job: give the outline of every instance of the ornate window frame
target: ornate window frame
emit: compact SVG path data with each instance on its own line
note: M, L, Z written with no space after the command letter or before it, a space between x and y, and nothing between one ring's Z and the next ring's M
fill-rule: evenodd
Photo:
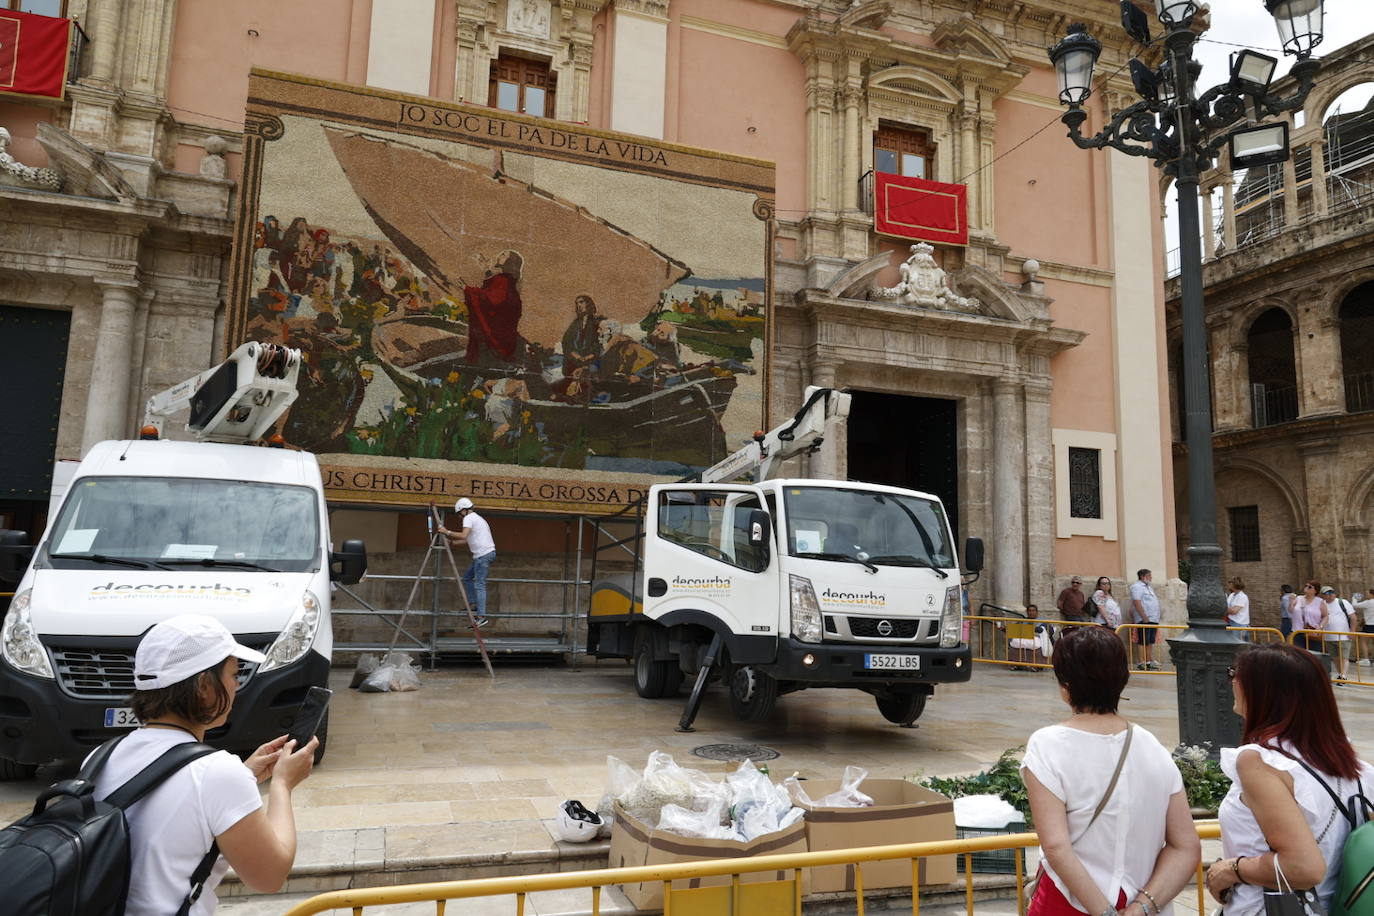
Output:
M1052 432L1055 486L1055 529L1057 538L1067 538L1080 535L1098 537L1115 542L1119 537L1117 518L1117 434L1060 428L1054 428ZM1072 517L1070 505L1069 448L1093 449L1100 452L1101 519Z

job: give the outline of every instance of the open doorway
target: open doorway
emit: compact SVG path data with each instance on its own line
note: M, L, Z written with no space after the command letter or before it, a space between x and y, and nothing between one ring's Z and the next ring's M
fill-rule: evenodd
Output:
M853 391L848 424L848 477L853 480L919 490L938 496L944 504L956 539L962 537L958 498L957 402L953 400Z

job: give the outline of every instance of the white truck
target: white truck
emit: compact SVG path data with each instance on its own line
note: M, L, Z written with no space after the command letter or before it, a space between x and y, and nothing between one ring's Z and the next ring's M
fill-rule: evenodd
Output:
M874 695L880 713L891 722L907 726L920 716L937 683L969 681L972 655L963 640L962 574L943 504L933 495L899 488L838 480L772 478L786 458L818 450L829 427L848 417L849 394L812 386L796 416L701 474L698 482L652 485L636 517L634 535L606 546L633 546L635 571L594 580L588 614L588 652L598 657L632 658L636 691L643 697L675 696L684 676L697 676L680 728L688 731L707 681L718 675L728 687L730 707L738 718L751 722L768 716L780 695L812 687L848 688ZM982 541L969 537L964 550L965 567L975 579L984 559ZM752 473L754 483L728 483Z
M347 541L333 554L321 475L313 454L255 445L295 399L300 351L254 342L241 346L222 364L150 398L140 439L100 442L81 460L29 563L12 549L0 554L11 580L23 570L0 632L0 778L27 778L40 763L77 760L112 735L138 724L128 707L136 643L155 622L180 613L204 613L224 621L239 642L267 653L261 666L240 662L238 696L228 723L206 736L215 745L242 753L285 731L308 688L326 683L332 647L330 608L331 582L356 583L367 570L363 542ZM160 439L164 419L189 406L188 425L198 442ZM4 532L0 545L28 539Z

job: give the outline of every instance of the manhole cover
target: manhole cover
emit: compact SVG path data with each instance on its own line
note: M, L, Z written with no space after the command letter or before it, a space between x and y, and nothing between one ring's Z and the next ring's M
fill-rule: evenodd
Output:
M719 761L764 761L778 758L781 754L776 750L765 746L750 744L713 744L696 747L692 751L693 755L705 759Z

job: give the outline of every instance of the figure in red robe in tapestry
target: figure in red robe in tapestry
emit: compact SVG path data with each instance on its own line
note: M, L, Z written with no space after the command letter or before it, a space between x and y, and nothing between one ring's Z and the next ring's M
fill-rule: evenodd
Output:
M518 327L523 310L518 287L523 261L522 255L513 250L503 250L479 287L464 285L464 294L468 312L469 331L465 360L469 365L486 366L519 362L522 357Z

